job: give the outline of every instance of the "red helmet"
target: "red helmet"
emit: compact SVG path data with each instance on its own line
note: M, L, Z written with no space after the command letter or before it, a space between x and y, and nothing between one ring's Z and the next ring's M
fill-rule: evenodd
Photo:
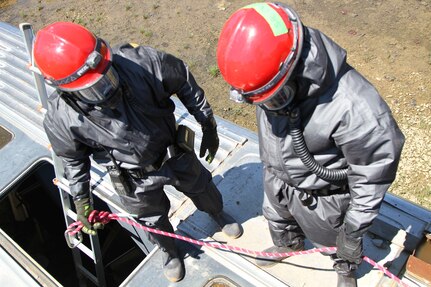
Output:
M118 76L111 65L112 53L108 44L101 39L95 37L92 33L82 26L74 23L66 22L56 22L45 27L37 33L33 49L33 54L35 63L45 78L47 83L65 91L72 92L88 103L99 103L110 97L119 84Z
M222 29L217 49L217 60L220 71L225 80L231 85L231 99L242 102L246 102L258 105L263 105L267 108L273 110L279 109L287 105L293 98L293 92L290 85L286 85L301 53L303 38L303 27L298 15L289 7L283 4L275 3L256 3L244 7L235 12L228 20Z

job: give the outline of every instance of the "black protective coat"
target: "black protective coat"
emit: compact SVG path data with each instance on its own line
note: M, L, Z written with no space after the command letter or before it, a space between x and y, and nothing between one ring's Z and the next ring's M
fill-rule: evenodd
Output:
M149 47L132 47L129 43L114 49L113 64L120 77L123 93L117 100L115 109L96 107L77 102L79 106L91 119L74 109L56 94L49 98L48 111L44 121L44 126L55 153L64 161L66 174L74 200L89 197L90 163L90 155L98 164L113 165L102 146L110 152L121 167L127 169L141 168L157 162L165 153L168 146L175 143L176 123L173 112L175 107L170 97L175 93L188 110L203 127L212 124L213 113L203 91L197 84L185 64L180 60L169 54L158 51ZM194 153L178 155L164 164L161 169L148 174L143 178L136 179L131 178L134 194L122 197L126 210L147 222L154 223L165 221L169 210L169 201L163 191L164 184L171 184L192 198L199 209L212 213L216 213L222 210L222 200L218 190L211 183L212 176L201 164Z
M302 233L316 245L335 246L337 233L344 224L347 235L355 237L361 237L377 215L385 193L395 178L404 138L393 117L389 108L372 85L354 69L346 63L346 52L323 34L315 29L307 28L303 50L293 77L299 88L294 101L300 110L304 138L309 150L319 164L331 169L348 168L348 191L344 194L338 194L323 196L315 196L310 206L303 206L300 200L302 190L338 189L343 184L325 181L309 171L294 152L287 117L272 115L257 107L257 116L261 158L264 165L264 182L265 196L263 208L264 215L268 220L274 243L279 246L295 244L302 237Z

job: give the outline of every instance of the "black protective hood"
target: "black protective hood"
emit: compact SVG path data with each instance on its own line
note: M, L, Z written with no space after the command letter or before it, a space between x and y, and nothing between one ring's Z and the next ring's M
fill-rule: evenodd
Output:
M330 39L327 36L312 28L304 27L304 41L301 55L296 68L295 79L298 86L297 95L298 100L304 99L304 97L315 97L325 93L325 91L335 83L337 78L345 71L347 66L346 59L346 51Z

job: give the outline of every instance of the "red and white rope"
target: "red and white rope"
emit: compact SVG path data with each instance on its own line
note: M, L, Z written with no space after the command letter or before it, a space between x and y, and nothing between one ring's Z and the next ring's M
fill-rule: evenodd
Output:
M153 233L185 241L196 245L203 246L225 250L228 250L237 253L266 257L290 257L298 255L305 255L314 253L331 252L337 251L335 247L316 248L302 251L298 251L281 253L273 253L256 251L234 246L218 243L208 242L194 239L180 235L156 229L145 226L127 217L124 217L104 211L93 211L88 218L89 222L94 223L99 222L103 224L106 224L112 220L120 221L140 229ZM363 260L382 271L387 276L396 282L401 286L410 287L406 283L401 281L400 279L385 268L366 256L363 256ZM82 229L83 225L80 221L70 224L67 230L70 236L74 235Z

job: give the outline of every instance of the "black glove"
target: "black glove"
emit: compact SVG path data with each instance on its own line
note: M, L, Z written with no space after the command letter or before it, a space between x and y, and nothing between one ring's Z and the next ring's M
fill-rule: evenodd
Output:
M91 206L89 198L85 198L74 201L74 202L76 209L77 217L77 221L79 221L84 225L82 229L83 232L90 235L96 235L97 233L96 229L103 229L103 224L99 222L94 224L92 224L88 221L88 217L93 210L93 207Z
M346 261L350 263L359 264L362 262L363 246L362 237L354 237L346 235L343 228L338 235L336 244L337 250L336 255L341 259Z
M219 140L217 132L217 126L215 121L214 118L211 118L208 124L202 126L202 130L203 134L200 150L200 158L201 158L205 155L207 150L208 150L208 155L205 159L208 163L212 162L218 149L219 145Z

